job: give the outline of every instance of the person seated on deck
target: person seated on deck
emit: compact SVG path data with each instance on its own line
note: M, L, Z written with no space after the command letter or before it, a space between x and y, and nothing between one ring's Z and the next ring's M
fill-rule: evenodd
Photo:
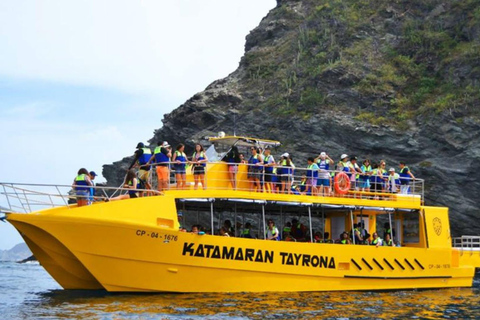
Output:
M314 233L314 242L317 243L322 243L324 242L323 237L321 233L322 232L318 232L318 231Z
M305 241L305 239L307 228L296 219L292 219L292 228L291 233L294 238L298 241Z
M137 176L134 170L130 169L127 173L127 176L126 176L124 185L122 187L126 189L138 189L139 186ZM134 190L128 190L127 194L120 195L116 197L110 198L109 201L123 200L126 199L137 198L138 196L138 191Z
M357 245L362 244L363 244L364 240L364 239L360 233L360 231L358 225L359 224L354 224L354 226L353 230L351 234L351 238L355 240L354 241L353 243Z
M324 232L324 237L323 235L324 243L333 243L333 241L334 240L330 239L330 235L329 232Z
M183 213L179 211L177 214L177 218L179 223L179 230L182 231L186 232L186 230L183 226Z
M291 232L285 232L283 235L283 240L285 241L289 241L296 242L296 239L289 233Z
M133 161L129 167L128 170L138 166L139 167L138 176L138 181L140 185L140 189L146 189L151 190L150 177L150 171L151 167L148 163L150 159L152 154L150 148L145 147L144 143L140 142L136 145L136 149ZM142 197L145 195L144 192L139 192L137 196ZM146 195L151 195L151 193L147 191Z
M247 222L245 225L244 229L243 229L240 237L245 238L253 238L251 234L251 227L252 227L250 222Z
M385 237L385 240L383 242L383 246L395 246L395 244L393 240L391 238L389 233L387 233Z
M266 231L265 232L267 241L268 240L274 240L279 241L280 239L280 234L272 219L269 219L267 225Z
M199 226L197 225L193 225L191 231L191 233L196 234L198 234L200 230L199 231Z
M379 236L378 238L378 233L376 232L374 232L372 236L372 241L371 239L370 245L376 245L374 246L378 247L383 245L383 241Z
M92 186L93 184L89 176L88 169L82 168L77 172L77 176L74 180L72 186L76 193L77 206L79 207L88 205L89 202L90 190L89 186Z
M228 236L234 236L235 232L235 230L232 225L231 221L228 218L226 221L225 219L223 226L228 234L230 235Z
M292 187L292 191L296 191L299 193L293 192L295 194L300 194L304 195L306 194L308 195L309 193L307 189L307 177L306 175L302 175L301 180L297 185L293 185Z
M291 235L291 226L292 226L291 222L287 222L284 227L282 231L282 238L285 240L286 233L287 234Z
M351 244L351 241L350 240L347 232L343 232L340 237L340 244Z
M387 221L384 225L384 232L383 234L384 238L382 239L386 239L386 235L389 234L391 235L389 236L395 238L396 234L395 230L394 228L390 228L390 225Z
M230 236L226 229L224 228L226 227L221 227L219 233L220 236L223 236L230 237Z

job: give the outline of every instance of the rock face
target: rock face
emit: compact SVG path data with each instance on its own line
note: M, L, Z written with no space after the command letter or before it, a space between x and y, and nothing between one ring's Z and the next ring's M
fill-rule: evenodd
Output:
M0 261L17 261L25 259L31 256L32 256L32 252L31 252L28 247L25 243L21 243L16 245L12 248L8 250L0 250Z
M452 235L480 234L480 206L475 200L480 191L480 171L473 169L480 156L480 123L479 119L480 83L480 16L474 0L455 3L434 0L385 2L378 0L348 1L278 0L277 5L246 38L245 53L237 70L224 79L215 81L163 118L163 124L149 141L153 147L158 141L167 140L172 144L185 143L189 154L195 143L220 131L279 140L284 144L277 153L287 151L294 155L296 164L306 163L306 157L325 151L337 160L342 153L358 155L360 159L386 160L388 167L398 168L398 161L405 161L416 176L425 179L425 204L430 205L449 206L451 214ZM110 185L119 185L131 157L105 166L103 173Z

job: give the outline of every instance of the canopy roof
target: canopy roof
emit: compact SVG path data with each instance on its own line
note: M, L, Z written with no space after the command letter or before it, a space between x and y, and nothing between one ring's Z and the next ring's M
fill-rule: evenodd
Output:
M254 138L241 136L226 136L222 137L210 137L209 140L212 143L216 145L226 145L231 146L235 145L240 147L241 146L247 147L252 146L258 146L263 148L267 146L272 147L278 147L282 144L278 141L263 139Z

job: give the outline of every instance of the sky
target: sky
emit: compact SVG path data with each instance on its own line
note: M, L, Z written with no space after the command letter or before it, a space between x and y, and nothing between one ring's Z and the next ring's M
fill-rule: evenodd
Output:
M276 4L276 0L178 0L174 1L154 0L92 0L74 1L52 0L16 0L0 2L0 182L10 182L70 185L79 168L84 167L99 174L95 182L105 181L101 175L102 166L132 155L138 142L152 138L154 130L161 127L163 115L171 111L216 80L225 77L236 69L244 51L245 37ZM0 223L0 250L9 249L23 240L11 225ZM6 199L0 195L0 206L7 207Z

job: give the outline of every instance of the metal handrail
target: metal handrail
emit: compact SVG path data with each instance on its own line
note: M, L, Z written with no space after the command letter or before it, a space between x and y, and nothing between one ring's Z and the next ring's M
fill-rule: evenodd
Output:
M459 249L464 250L464 249L469 250L480 250L480 236L470 236L464 235L464 236L452 238L452 246Z

